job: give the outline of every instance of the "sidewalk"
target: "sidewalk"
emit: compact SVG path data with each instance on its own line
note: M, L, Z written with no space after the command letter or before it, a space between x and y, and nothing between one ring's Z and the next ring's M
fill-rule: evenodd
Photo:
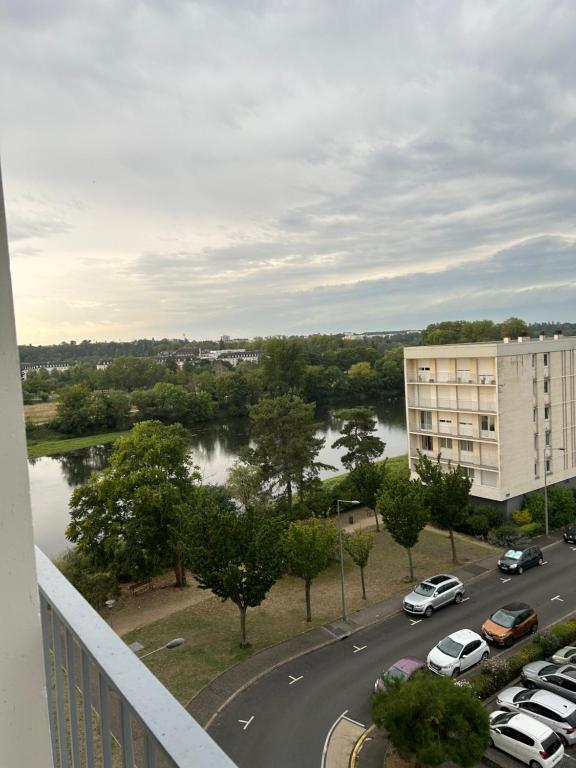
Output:
M209 728L220 711L238 694L257 680L283 664L338 640L359 630L381 621L401 611L403 595L399 594L350 614L347 623L339 620L308 631L257 653L245 661L223 672L200 691L196 695L186 706L187 711L205 728ZM464 565L452 572L465 584L496 568L498 555L491 555L485 559ZM535 544L543 547L559 541L560 535L552 535L547 538L543 535L534 540ZM358 514L355 527L366 527L374 522L373 515Z

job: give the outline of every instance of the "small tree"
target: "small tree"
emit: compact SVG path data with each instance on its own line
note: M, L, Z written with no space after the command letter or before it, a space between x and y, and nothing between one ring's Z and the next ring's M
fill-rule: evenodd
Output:
M337 411L336 416L345 422L341 430L341 436L332 444L332 448L345 448L347 452L342 457L342 463L350 472L361 464L378 458L383 452L386 444L379 438L374 435L376 428L376 421L373 412L370 408L353 408Z
M208 503L194 519L189 562L190 568L201 588L211 590L224 601L230 599L238 607L240 615L240 647L248 646L246 634L246 614L248 608L260 605L273 585L282 575L282 551L281 542L284 524L281 518L275 518L251 507L240 514L229 509L220 508Z
M377 726L385 728L391 742L403 757L415 759L418 763L427 766L437 766L448 760L464 768L470 768L480 761L489 743L489 719L487 710L466 686L459 686L450 679L418 672L410 681L390 686L374 695L372 702L372 717Z
M286 560L290 573L304 580L305 584L306 619L309 623L312 619L310 592L312 580L328 567L334 558L336 549L337 532L334 524L315 519L304 521L295 521L290 524L284 536L284 551Z
M420 532L425 526L428 521L428 514L425 506L423 488L419 481L406 479L402 477L389 478L378 498L377 509L381 514L385 525L393 539L406 550L408 556L410 581L414 581L414 573L412 557L412 549L418 542Z
M458 563L454 537L454 529L461 525L466 519L472 482L460 466L448 466L447 471L443 471L439 457L434 462L428 457L419 453L419 457L415 465L415 469L425 487L424 499L432 521L440 527L448 530L451 546L453 563Z
M346 534L344 538L343 545L345 550L360 569L362 592L362 599L366 599L366 595L364 574L364 570L368 563L370 553L373 547L374 541L374 536L370 533L359 530L351 534Z
M260 508L266 506L270 503L270 497L263 488L264 480L262 469L259 466L247 463L239 459L233 465L229 470L226 485L231 495L235 499L245 508L251 507Z

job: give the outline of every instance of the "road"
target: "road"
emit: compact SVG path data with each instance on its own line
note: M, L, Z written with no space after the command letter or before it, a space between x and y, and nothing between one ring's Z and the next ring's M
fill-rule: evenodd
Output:
M576 592L573 587L576 570L576 549L560 542L544 550L546 564L526 571L522 576L507 576L493 570L468 584L468 599L459 606L451 605L416 623L407 615L399 614L278 668L242 692L226 707L210 729L210 733L240 768L319 768L325 741L332 724L346 710L349 717L363 724L370 723L370 694L377 674L403 656L412 655L425 659L428 652L441 638L452 632L465 627L478 631L483 620L496 609L513 600L524 600L537 610L541 628L576 610ZM493 648L492 655L501 652Z

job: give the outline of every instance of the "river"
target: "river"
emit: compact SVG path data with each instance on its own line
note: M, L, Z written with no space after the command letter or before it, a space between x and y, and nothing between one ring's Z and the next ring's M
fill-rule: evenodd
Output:
M103 445L49 457L43 457L29 462L31 497L36 543L50 557L56 556L64 551L69 545L65 537L65 530L69 520L68 503L72 490L86 481L92 471L101 469L105 466L113 445ZM194 433L191 438L191 450L194 462L200 467L205 483L224 483L228 470L237 458L239 450L250 443L249 419L237 419L230 422L210 425ZM374 407L377 420L377 434L386 444L385 455L394 456L407 453L404 399L387 400ZM331 411L318 414L319 426L317 436L326 439L318 460L337 468L321 471L321 477L325 478L344 472L339 458L342 452L331 448L331 444L339 437L340 422Z

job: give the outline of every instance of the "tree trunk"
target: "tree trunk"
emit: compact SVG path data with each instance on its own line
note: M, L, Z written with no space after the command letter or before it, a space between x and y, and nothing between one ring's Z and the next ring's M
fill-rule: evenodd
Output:
M458 563L455 545L454 533L452 529L449 529L449 533L451 545L452 553L452 561L455 565L456 564Z
M365 581L364 576L364 568L360 567L361 580L362 588L362 599L366 599Z
M376 525L376 531L380 533L380 529L378 516L378 512L375 508L374 512Z
M306 612L307 614L306 622L311 622L312 618L311 609L311 603L310 594L311 580L306 579L305 582Z
M291 480L288 480L287 483L286 487L288 503L290 513L291 513L293 508L292 489L292 485Z
M174 563L173 568L175 576L175 582L177 587L183 587L187 586L187 582L186 571L181 561L179 559Z
M414 574L412 557L411 548L406 548L407 554L408 555L409 569L410 581L413 582L414 580Z
M250 645L247 641L246 636L246 616L247 608L243 606L239 605L240 619L240 629L241 633L240 646L242 648L248 647Z

